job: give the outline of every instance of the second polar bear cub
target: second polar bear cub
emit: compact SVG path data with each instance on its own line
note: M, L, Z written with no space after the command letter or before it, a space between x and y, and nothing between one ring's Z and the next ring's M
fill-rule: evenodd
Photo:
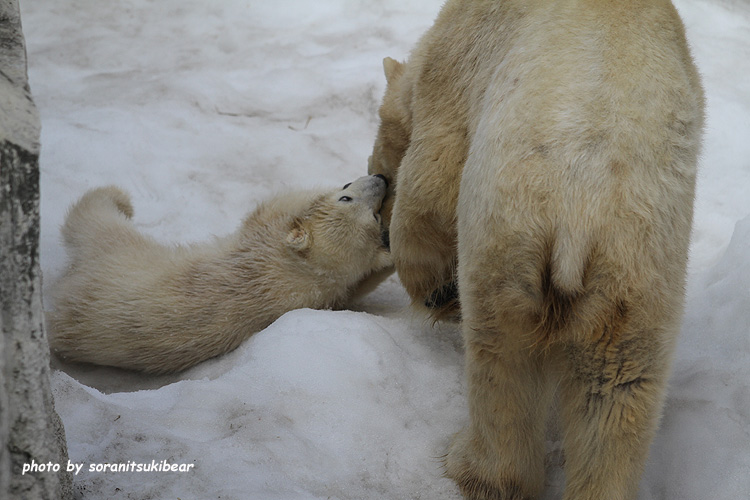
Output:
M338 191L313 191L283 195L262 204L246 218L237 232L208 244L167 247L140 233L131 222L133 211L128 195L114 186L89 190L71 209L61 231L72 262L69 269L56 285L56 309L50 313L51 349L63 359L158 373L176 372L233 349L252 334L264 328L286 312L300 308L326 309L343 307L357 287L371 275L392 265L389 252L381 242L380 209L387 185L382 176L361 177Z

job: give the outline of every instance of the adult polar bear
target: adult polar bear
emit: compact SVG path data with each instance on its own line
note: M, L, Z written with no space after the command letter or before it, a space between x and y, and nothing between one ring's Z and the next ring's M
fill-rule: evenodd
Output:
M558 386L566 457L565 500L633 499L637 496L639 478L660 414L671 357L681 318L697 159L701 140L704 100L699 77L690 56L679 16L668 0L449 0L404 65L387 58L384 64L388 85L380 111L381 123L370 164L370 174L384 174L391 183L392 205L383 211L397 272L413 299L435 307L438 315L455 311L456 274L463 322L471 424L455 437L446 458L446 469L468 499L536 499L543 489L544 431L551 399Z

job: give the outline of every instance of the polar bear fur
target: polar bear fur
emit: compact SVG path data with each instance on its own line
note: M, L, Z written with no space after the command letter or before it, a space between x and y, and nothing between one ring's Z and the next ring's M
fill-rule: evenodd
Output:
M64 241L71 258L70 268L55 287L56 309L50 313L51 348L63 359L157 373L178 372L209 358L226 353L288 311L300 308L342 308L360 283L374 273L391 265L390 254L382 244L379 210L387 187L382 178L368 175L338 190L285 194L260 205L233 234L210 243L190 246L167 247L140 233L130 220L134 212L128 196L115 186L90 190L71 208L62 230Z
M438 314L456 314L459 304L466 349L470 425L453 439L446 458L446 471L468 499L535 499L543 490L545 422L554 393L559 397L566 462L565 500L623 500L637 497L639 479L660 415L673 350L681 319L696 170L704 118L704 96L678 14L668 0L616 1L582 0L447 0L433 27L422 37L405 65L386 58L387 88L380 111L381 123L368 170L385 175L391 185L383 211L397 273L413 300L436 308Z

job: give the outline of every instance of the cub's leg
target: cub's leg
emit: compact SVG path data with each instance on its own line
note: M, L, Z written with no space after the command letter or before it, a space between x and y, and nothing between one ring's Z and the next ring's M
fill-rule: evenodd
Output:
M451 133L439 138L433 138L430 145L426 144L413 145L407 152L398 173L395 199L390 227L390 243L395 266L401 281L414 302L432 308L437 319L457 315L459 308L456 281L456 209L461 171L466 151L464 133Z
M133 208L128 195L114 185L91 190L85 193L71 208L68 213L62 229L63 240L74 263L87 258L96 253L106 253L121 246L128 241L128 234L135 238L140 238L137 234L129 219L133 217Z
M348 303L351 304L363 297L372 292L394 272L393 261L390 251L384 249L378 251L375 261L373 272L358 284L349 298Z
M665 390L671 347L662 343L666 332L662 328L634 329L615 324L605 328L600 337L594 341L570 343L564 349L566 359L562 362L564 372L561 390L561 413L563 417L566 485L564 500L632 500L637 497L639 480L658 421Z
M468 323L464 327L471 425L455 437L446 459L446 472L458 485L463 495L470 500L527 500L536 498L542 493L544 483L545 424L552 392L548 381L547 364L542 354L535 353L511 331L492 330L488 331L476 331Z

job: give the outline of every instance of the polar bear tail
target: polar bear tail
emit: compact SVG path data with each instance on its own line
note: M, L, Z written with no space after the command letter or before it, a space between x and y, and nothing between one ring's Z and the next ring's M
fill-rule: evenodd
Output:
M589 254L589 243L585 232L558 227L552 250L550 268L552 284L562 293L569 296L575 296L583 291L583 279L586 265Z
M107 243L113 240L111 232L130 228L123 228L123 223L132 226L129 220L133 215L133 208L127 193L114 186L108 186L87 191L70 209L62 228L63 241L68 250L74 258L87 254L90 249L106 247Z

